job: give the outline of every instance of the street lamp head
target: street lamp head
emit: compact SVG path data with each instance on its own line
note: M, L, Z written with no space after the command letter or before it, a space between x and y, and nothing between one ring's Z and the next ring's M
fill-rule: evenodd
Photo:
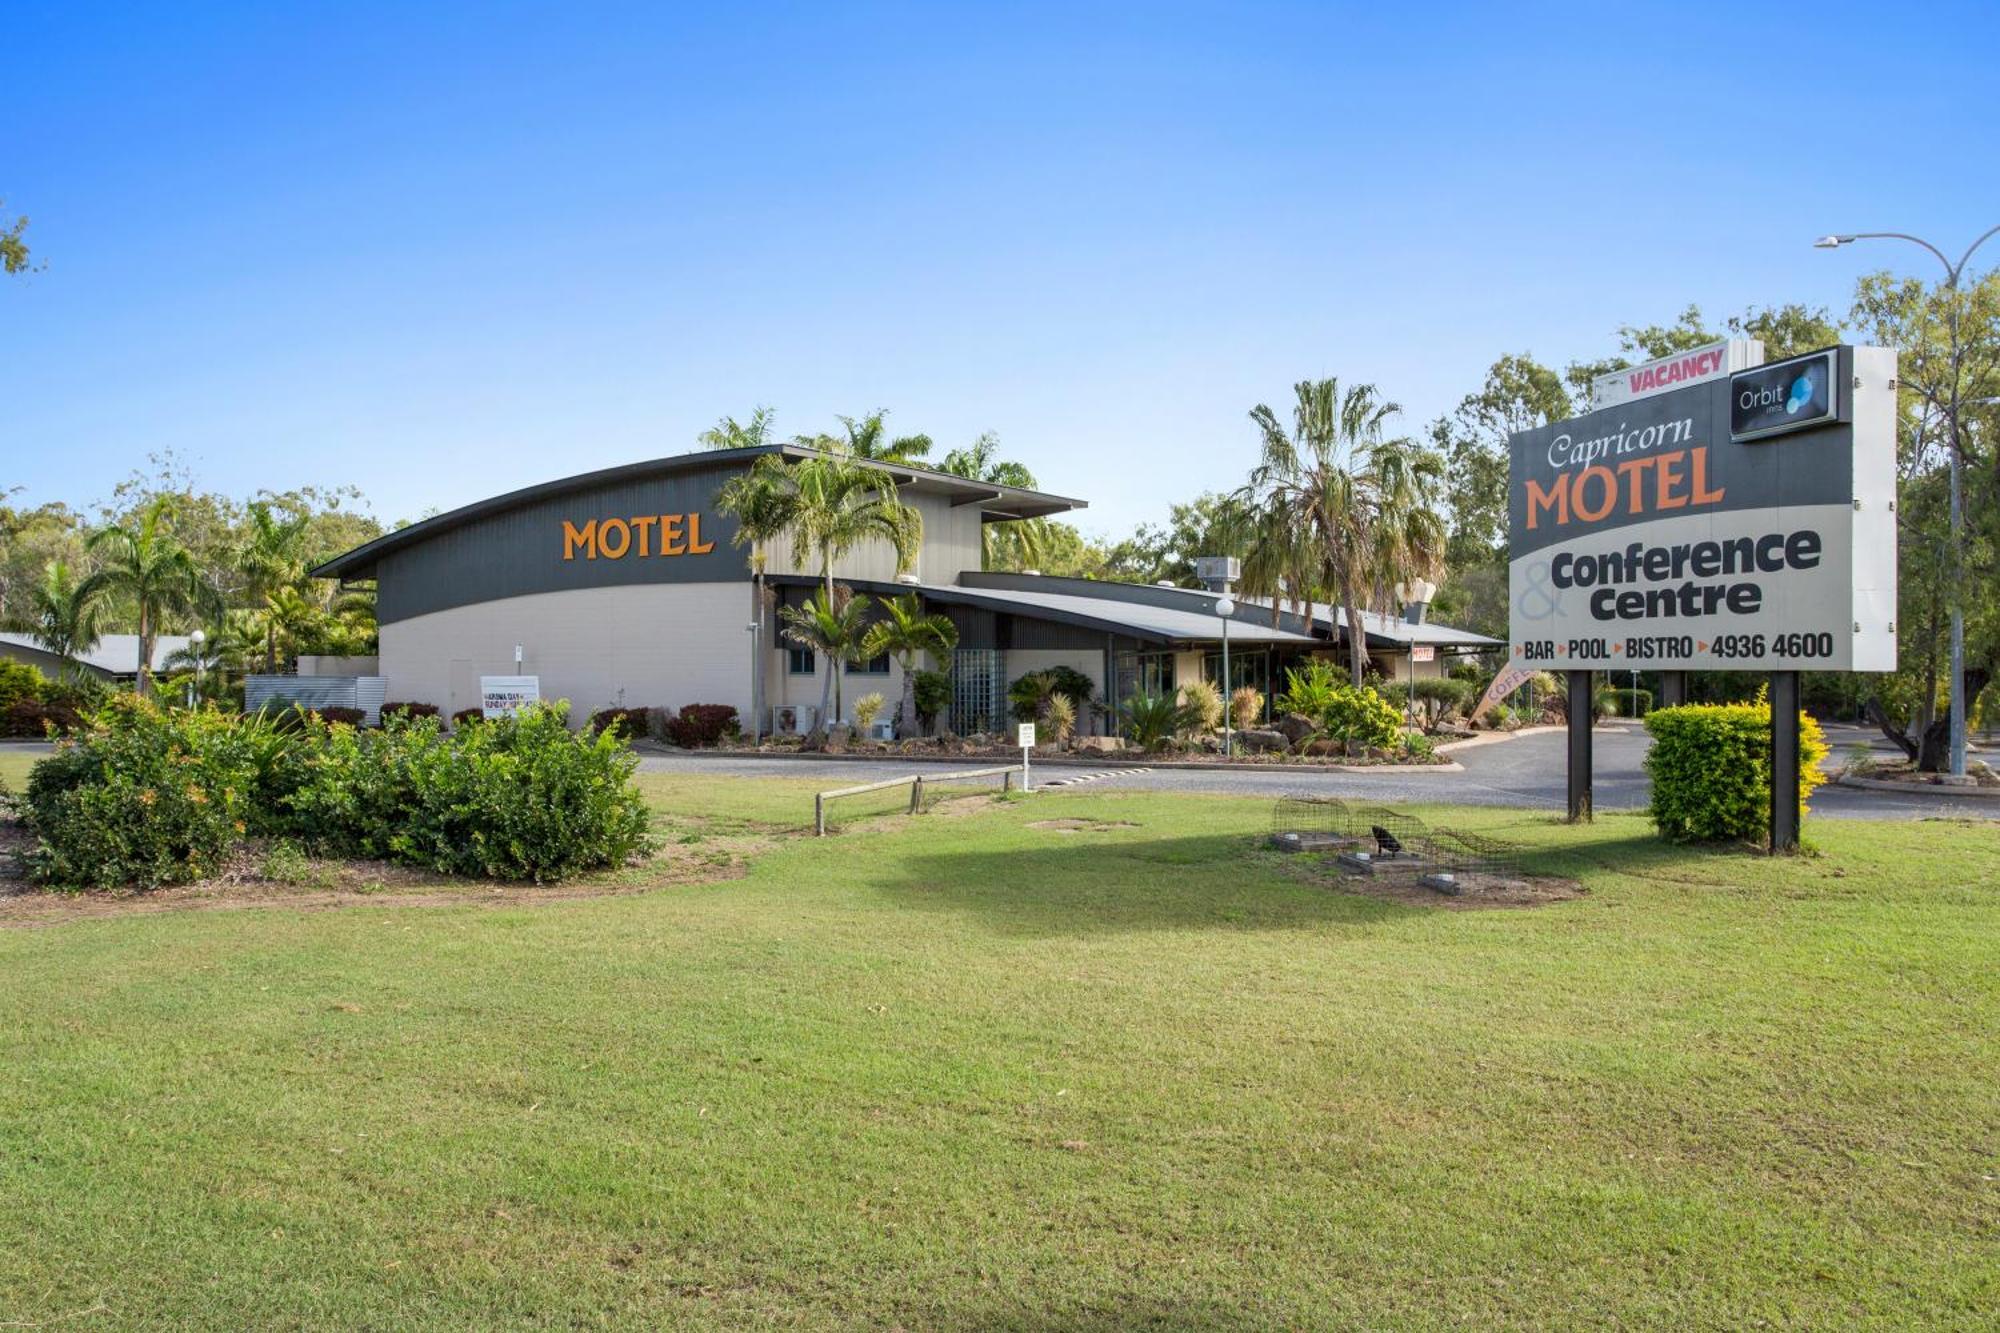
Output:
M1226 618L1232 616L1237 606L1231 597L1223 596L1215 603L1214 608L1218 615Z
M1846 244L1851 243L1857 238L1853 235L1830 234L1819 237L1814 243L1815 248L1834 249Z
M199 628L195 628L190 635L190 641L193 646L198 648L205 643L207 637L204 631Z

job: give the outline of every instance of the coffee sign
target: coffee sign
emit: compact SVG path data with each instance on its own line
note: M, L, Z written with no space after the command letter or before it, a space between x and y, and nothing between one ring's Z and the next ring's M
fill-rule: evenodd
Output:
M1896 658L1895 353L1889 349L1843 347L1630 401L1513 436L1510 442L1510 656L1535 669L1894 670Z

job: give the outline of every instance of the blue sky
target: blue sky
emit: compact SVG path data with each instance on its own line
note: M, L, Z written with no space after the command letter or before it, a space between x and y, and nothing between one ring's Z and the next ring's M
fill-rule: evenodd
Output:
M2000 77L2000 6L1915 5L1619 6L1616 17L1550 6L1047 6L716 8L590 5L10 7L0 48L0 199L29 217L42 272L0 285L0 479L34 500L96 501L152 451L174 448L220 490L358 483L386 521L589 468L684 451L717 416L770 404L787 434L878 406L950 446L989 429L1052 490L1091 499L1083 527L1114 536L1200 490L1239 482L1254 447L1245 412L1309 375L1373 381L1404 406L1409 430L1457 403L1499 353L1524 349L1554 363L1610 353L1617 325L1796 299L1843 309L1856 274L1883 265L1924 272L1921 251L1809 248L1826 230L1909 229L1957 247L2000 218L1991 97Z

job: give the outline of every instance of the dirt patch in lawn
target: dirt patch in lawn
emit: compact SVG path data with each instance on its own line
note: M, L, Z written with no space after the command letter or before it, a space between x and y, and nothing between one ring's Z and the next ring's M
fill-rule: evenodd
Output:
M664 841L650 857L623 867L556 884L514 883L454 878L382 862L272 857L269 846L250 844L234 855L218 877L150 890L56 891L27 880L23 860L32 840L17 822L0 821L0 929L59 925L74 921L178 911L274 907L321 910L358 906L521 906L642 893L677 885L726 881L743 875L752 857L778 841L769 836L726 836Z
M1059 818L1029 822L1028 827L1036 829L1061 833L1096 832L1109 832L1117 829L1139 827L1135 823L1128 821L1110 821L1074 818Z

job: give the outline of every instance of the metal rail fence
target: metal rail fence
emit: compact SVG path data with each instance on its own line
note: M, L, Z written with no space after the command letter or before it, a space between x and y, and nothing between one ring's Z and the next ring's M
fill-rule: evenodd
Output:
M925 787L929 785L996 777L1002 778L1001 792L1011 791L1013 779L1024 770L1018 765L936 774L918 774L816 793L814 800L814 836L826 837L826 807L828 801L896 788L906 785L910 786L909 814L922 813Z

